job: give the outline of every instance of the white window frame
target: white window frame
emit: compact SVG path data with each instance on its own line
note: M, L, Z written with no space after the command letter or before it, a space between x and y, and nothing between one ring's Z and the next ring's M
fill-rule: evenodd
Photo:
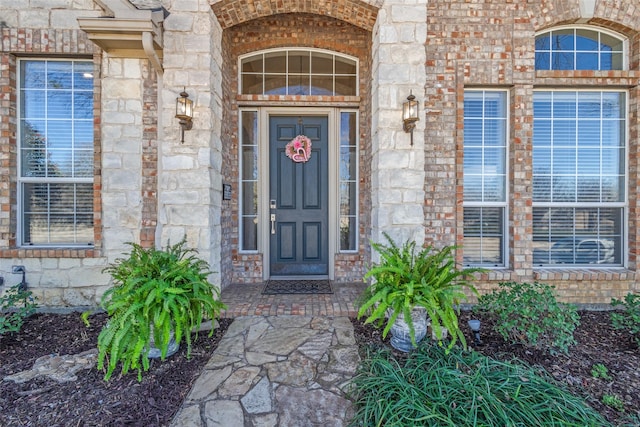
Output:
M463 197L463 210L468 207L491 208L495 207L503 209L502 228L503 239L500 250L502 255L502 263L498 264L492 263L466 263L466 265L495 269L505 269L508 265L509 233L508 221L509 215L509 201L510 188L508 176L510 170L509 157L509 151L510 117L509 109L510 101L510 91L506 89L484 88L467 88L463 91L465 95L470 92L479 92L483 93L483 100L486 92L504 94L505 122L504 149L505 162L504 191L504 202L467 201ZM464 175L463 177L463 188L464 186ZM464 141L463 143L463 152L464 150ZM464 244L463 246L463 255L464 253Z
M629 59L628 56L628 50L629 42L628 38L614 32L601 27L597 27L586 25L562 25L536 32L534 40L534 44L539 36L557 31L566 30L587 30L606 35L617 39L622 42L622 69L618 70L614 69L610 70L602 70L599 65L597 71L615 71L628 70ZM574 56L574 66L573 71L582 71L582 69L577 69L576 53L596 53L600 54L601 50L593 51L582 51L574 49L574 50L565 52L572 52ZM555 69L551 66L552 62L550 60L550 68L538 69L536 67L536 71L571 71L573 70ZM551 50L544 50L541 52L550 52L550 56L553 51ZM541 51L535 49L535 56ZM597 62L600 64L600 56Z
M588 208L593 207L605 209L608 208L622 208L621 241L621 259L619 264L607 264L603 265L595 264L573 264L569 263L534 265L534 268L552 268L573 269L596 268L626 267L628 258L628 244L627 244L629 228L628 221L629 211L628 204L629 180L629 91L621 89L586 89L577 87L573 88L552 89L546 88L534 89L534 92L572 92L579 93L583 92L604 93L625 93L625 99L624 109L626 114L624 115L625 125L622 143L624 144L624 159L625 163L622 169L624 175L623 180L625 188L622 190L623 201L619 202L592 202L588 203L582 202L537 202L532 198L532 209L537 208ZM532 178L535 179L535 171L532 163ZM532 138L532 151L534 147ZM532 119L535 121L535 114Z
M261 95L268 96L265 92L264 81L265 72L264 67L264 55L271 53L285 52L288 57L288 52L299 52L320 53L342 58L354 62L355 66L355 94L351 96L359 96L359 77L360 75L358 58L348 55L325 49L295 47L287 47L283 48L279 48L267 49L253 52L239 56L237 64L238 76L237 80L238 82L238 94L243 95L242 86L242 78L243 74L242 67L242 60L259 55L263 55L263 67L262 72L248 73L249 74L261 75L263 78L263 87ZM335 77L346 76L352 76L352 74L337 74L335 71L335 60L333 73L326 76L331 76L334 80L334 94L335 92ZM286 77L287 85L286 83L287 92L289 87L289 72L273 74L280 74ZM300 95L303 96L323 96L321 95ZM315 75L310 72L309 76ZM335 96L345 96L343 95L332 95Z
M34 183L50 184L54 183L59 184L93 184L95 180L93 174L91 177L57 178L53 179L44 177L22 177L22 127L20 124L22 120L22 75L21 71L24 63L37 61L49 63L54 62L83 62L92 63L91 59L83 58L30 58L27 57L18 59L16 75L17 87L17 107L16 115L18 124L17 129L17 216L17 246L29 248L82 248L93 247L95 244L93 237L90 242L74 242L28 243L23 241L24 229L23 184ZM95 216L93 217L93 227L95 227ZM92 87L92 94L96 92ZM95 192L93 195L95 203ZM49 115L44 115L47 119ZM96 215L94 213L92 209L92 215ZM93 163L91 167L93 170Z

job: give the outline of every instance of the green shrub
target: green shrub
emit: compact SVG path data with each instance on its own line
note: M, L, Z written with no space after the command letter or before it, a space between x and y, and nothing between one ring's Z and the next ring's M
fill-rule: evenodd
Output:
M0 336L10 332L19 332L23 324L25 319L34 313L37 307L37 303L30 290L24 289L19 285L8 288L0 298Z
M593 378L600 378L606 380L610 380L611 378L609 374L608 373L608 369L605 365L598 363L593 365L591 370L591 374Z
M441 426L445 427L478 426L586 426L601 427L611 425L582 399L573 395L538 368L529 367L522 364L497 361L474 351L465 351L458 347L453 348L447 355L441 346L422 345L410 355L403 365L385 350L378 350L365 357L352 383L354 388L351 392L354 399L356 413L351 422L351 426Z
M625 331L631 335L633 340L640 346L640 294L628 293L625 297L624 301L613 299L611 303L614 307L622 306L623 310L619 312L615 312L611 313L611 318L613 326L616 329Z
M624 403L618 396L609 394L606 394L602 396L602 402L606 405L620 412L624 412Z
M371 266L365 275L365 279L373 278L373 282L363 293L357 302L359 308L357 317L367 316L365 322L380 326L389 315L382 333L384 339L401 312L408 325L412 344L416 346L415 329L411 320L411 312L414 308L421 307L425 309L436 337L441 341L443 328L447 329L452 339L447 347L452 348L458 339L466 347L465 338L458 324L459 303L466 298L465 289L477 294L476 290L469 281L475 273L483 270L476 268L458 269L453 254L456 246L449 246L439 249L429 246L418 250L414 241L407 241L399 247L387 234L383 234L389 244L372 243L372 247L380 256L380 262Z
M185 242L184 238L179 244L168 246L166 250L146 249L130 242L132 249L127 258L118 259L103 270L112 276L115 286L107 291L103 297L102 305L110 318L98 337L98 369L102 369L106 357L108 362L105 380L110 378L118 362L122 362L122 374L126 374L130 369L136 369L141 380L142 369L148 370L150 342L153 334L154 345L161 350L161 359L165 359L172 333L178 345L184 339L187 344L187 357L191 350L191 331L200 327L204 317L214 320L225 306L218 300L219 290L208 281L209 270L208 264L195 256L196 250L184 248Z
M498 284L500 288L480 297L477 309L494 317L494 328L507 342L518 343L555 354L557 351L568 352L568 347L576 342L572 335L579 322L579 316L574 306L558 302L555 297L552 286L536 282L532 284L526 283L507 282Z

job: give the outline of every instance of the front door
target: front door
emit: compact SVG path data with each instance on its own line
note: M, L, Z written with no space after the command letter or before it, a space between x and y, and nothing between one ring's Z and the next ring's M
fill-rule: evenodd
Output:
M269 198L270 272L271 276L328 276L328 142L328 116L271 116L269 120ZM307 161L295 161L287 156L285 152L286 145L299 135L304 135L311 140L311 151Z

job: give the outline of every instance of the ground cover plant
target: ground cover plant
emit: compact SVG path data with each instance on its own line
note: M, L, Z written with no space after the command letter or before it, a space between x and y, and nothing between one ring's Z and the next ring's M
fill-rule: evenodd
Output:
M568 352L570 346L576 343L573 334L579 322L579 317L575 307L569 304L558 302L554 294L554 288L547 284L537 282L533 283L504 282L499 284L499 288L487 294L481 296L475 310L494 317L496 330L506 341L531 347L555 354L559 352Z
M580 321L574 332L575 344L571 346L568 352L553 355L544 350L504 340L495 328L495 319L485 314L462 310L459 318L460 324L464 325L472 318L481 320L481 336L483 345L474 347L471 329L464 329L471 347L480 354L490 357L497 362L511 362L515 359L520 364L524 363L536 372L547 372L542 376L550 381L553 387L564 387L574 396L582 399L606 420L607 425L640 427L640 402L637 398L640 393L640 373L637 368L640 364L640 350L624 331L615 330L610 321L610 311L578 311ZM393 350L386 339L382 338L380 330L354 319L355 336L363 352L367 349L376 349L393 360L402 367L410 355ZM453 393L450 405L459 406L461 392L452 388L446 388ZM540 426L534 422L521 424L527 426ZM571 425L558 422L552 425ZM414 425L431 425L426 422ZM608 378L600 377L605 372ZM362 425L377 425L372 422ZM379 388L384 383L378 381Z
M525 425L548 426L554 425L603 427L610 424L581 398L575 396L559 385L543 371L521 363L498 361L473 350L467 351L459 347L453 348L448 354L438 345L425 341L403 361L396 360L387 349L372 350L366 357L359 373L354 379L357 413L351 425L420 426L494 426Z
M24 288L19 284L9 288L4 292L0 298L0 336L6 333L12 333L19 332L23 324L25 319L35 313L37 307L37 303L30 290Z
M629 334L636 343L636 344L640 345L640 293L628 293L623 300L613 299L611 303L614 307L622 307L622 311L616 311L611 314L611 318L614 328L624 331Z

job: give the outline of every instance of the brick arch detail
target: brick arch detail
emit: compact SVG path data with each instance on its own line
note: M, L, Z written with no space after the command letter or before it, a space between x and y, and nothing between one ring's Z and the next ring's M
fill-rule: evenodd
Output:
M376 21L379 8L382 4L383 0L340 0L324 1L316 0L312 1L306 0L252 0L248 1L228 0L213 0L211 4L212 9L223 29L229 28L236 25L259 18L278 14L297 13L305 13L330 17L347 22L368 31L372 30Z
M640 9L633 7L634 14L628 13L629 7L634 0L623 0L623 4L609 0L600 1L594 11L593 17L586 18L581 15L579 2L566 0L546 0L539 3L529 9L529 16L536 32L562 25L579 24L586 24L605 28L632 39L637 36L640 31Z

